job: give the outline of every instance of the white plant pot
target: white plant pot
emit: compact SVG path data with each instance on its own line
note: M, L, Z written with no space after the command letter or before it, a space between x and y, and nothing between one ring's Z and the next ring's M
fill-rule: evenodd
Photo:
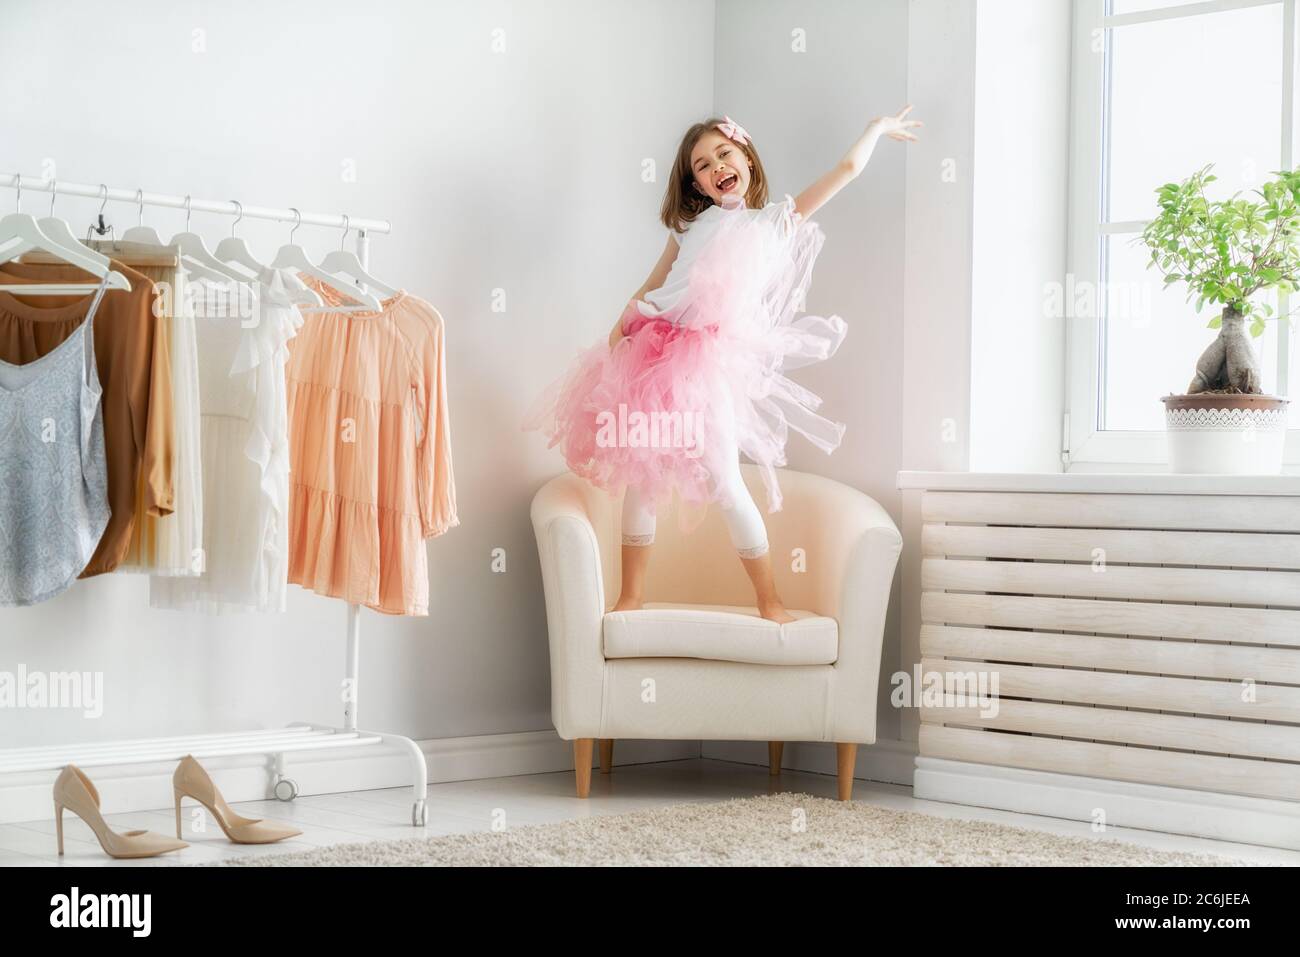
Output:
M1222 395L1203 393L1165 397L1169 470L1176 473L1215 474L1279 474L1282 468L1287 428L1287 398L1258 395Z

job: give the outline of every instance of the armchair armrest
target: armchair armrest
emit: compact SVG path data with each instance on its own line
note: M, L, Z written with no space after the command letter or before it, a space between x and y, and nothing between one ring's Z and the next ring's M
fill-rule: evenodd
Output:
M869 743L875 740L876 711L885 620L903 539L891 517L877 501L851 487L828 481L826 489L818 489L815 508L824 527L833 530L823 544L824 554L819 558L831 572L818 583L817 611L835 617L839 626L839 653L835 668L831 722L832 736L835 741Z
M582 481L573 475L563 475L547 483L534 497L531 509L544 588L550 650L552 718L559 735L565 739L597 736L601 714L605 664L603 652L603 616L605 603L600 552Z

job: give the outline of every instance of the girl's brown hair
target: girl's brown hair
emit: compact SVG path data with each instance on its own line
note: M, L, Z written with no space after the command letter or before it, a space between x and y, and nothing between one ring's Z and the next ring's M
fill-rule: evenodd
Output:
M692 125L686 132L679 146L661 208L661 221L669 228L680 233L706 209L714 204L712 199L696 190L691 162L692 151L702 136L709 131L721 132L717 127L725 120L719 116ZM752 209L767 205L768 189L764 168L751 139L747 146L732 142L746 157L751 167L751 182L745 197L746 206Z

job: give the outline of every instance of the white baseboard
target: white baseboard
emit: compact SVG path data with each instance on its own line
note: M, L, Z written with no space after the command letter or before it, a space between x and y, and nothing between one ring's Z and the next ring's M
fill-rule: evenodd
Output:
M860 745L855 767L855 779L911 786L917 754L916 742L882 738L871 745ZM821 742L787 742L784 748L782 766L787 769L827 774L837 773L836 751L833 744ZM701 750L701 757L765 766L769 763L767 743L760 741L704 741Z
M419 741L428 766L428 781L434 783L570 770L573 766L572 743L561 740L553 730ZM301 795L360 791L413 785L409 759L402 753L380 747L286 754L287 775L297 782ZM173 763L153 763L87 769L100 794L102 811L112 813L171 808ZM263 756L204 759L204 765L228 802L271 799L275 779L272 760ZM52 815L51 787L59 772L46 772L0 775L0 825L47 819ZM620 740L615 751L616 764L636 764L700 757L699 741Z
M913 795L917 798L1091 822L1103 811L1106 824L1236 842L1300 850L1300 803L1101 779L932 758L917 757Z

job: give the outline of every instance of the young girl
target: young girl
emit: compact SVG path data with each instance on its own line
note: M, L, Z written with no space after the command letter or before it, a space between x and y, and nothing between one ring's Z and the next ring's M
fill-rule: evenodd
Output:
M909 106L894 115L874 119L837 165L794 198L769 204L766 174L748 132L727 117L707 120L688 129L677 151L660 216L670 234L658 263L626 307L607 339L580 356L572 369L543 396L542 412L533 421L561 448L571 469L612 494L625 491L622 514L622 591L614 610L640 609L658 509L676 490L688 528L711 503L717 504L755 592L759 615L777 622L793 621L776 593L763 518L742 480L738 459L742 452L761 468L770 512L781 508L775 469L785 464L784 446L791 427L829 453L839 444L844 427L814 413L821 399L783 375L783 371L832 356L846 333L841 318L801 315L814 261L825 237L808 217L861 173L881 136L903 141L915 140Z

